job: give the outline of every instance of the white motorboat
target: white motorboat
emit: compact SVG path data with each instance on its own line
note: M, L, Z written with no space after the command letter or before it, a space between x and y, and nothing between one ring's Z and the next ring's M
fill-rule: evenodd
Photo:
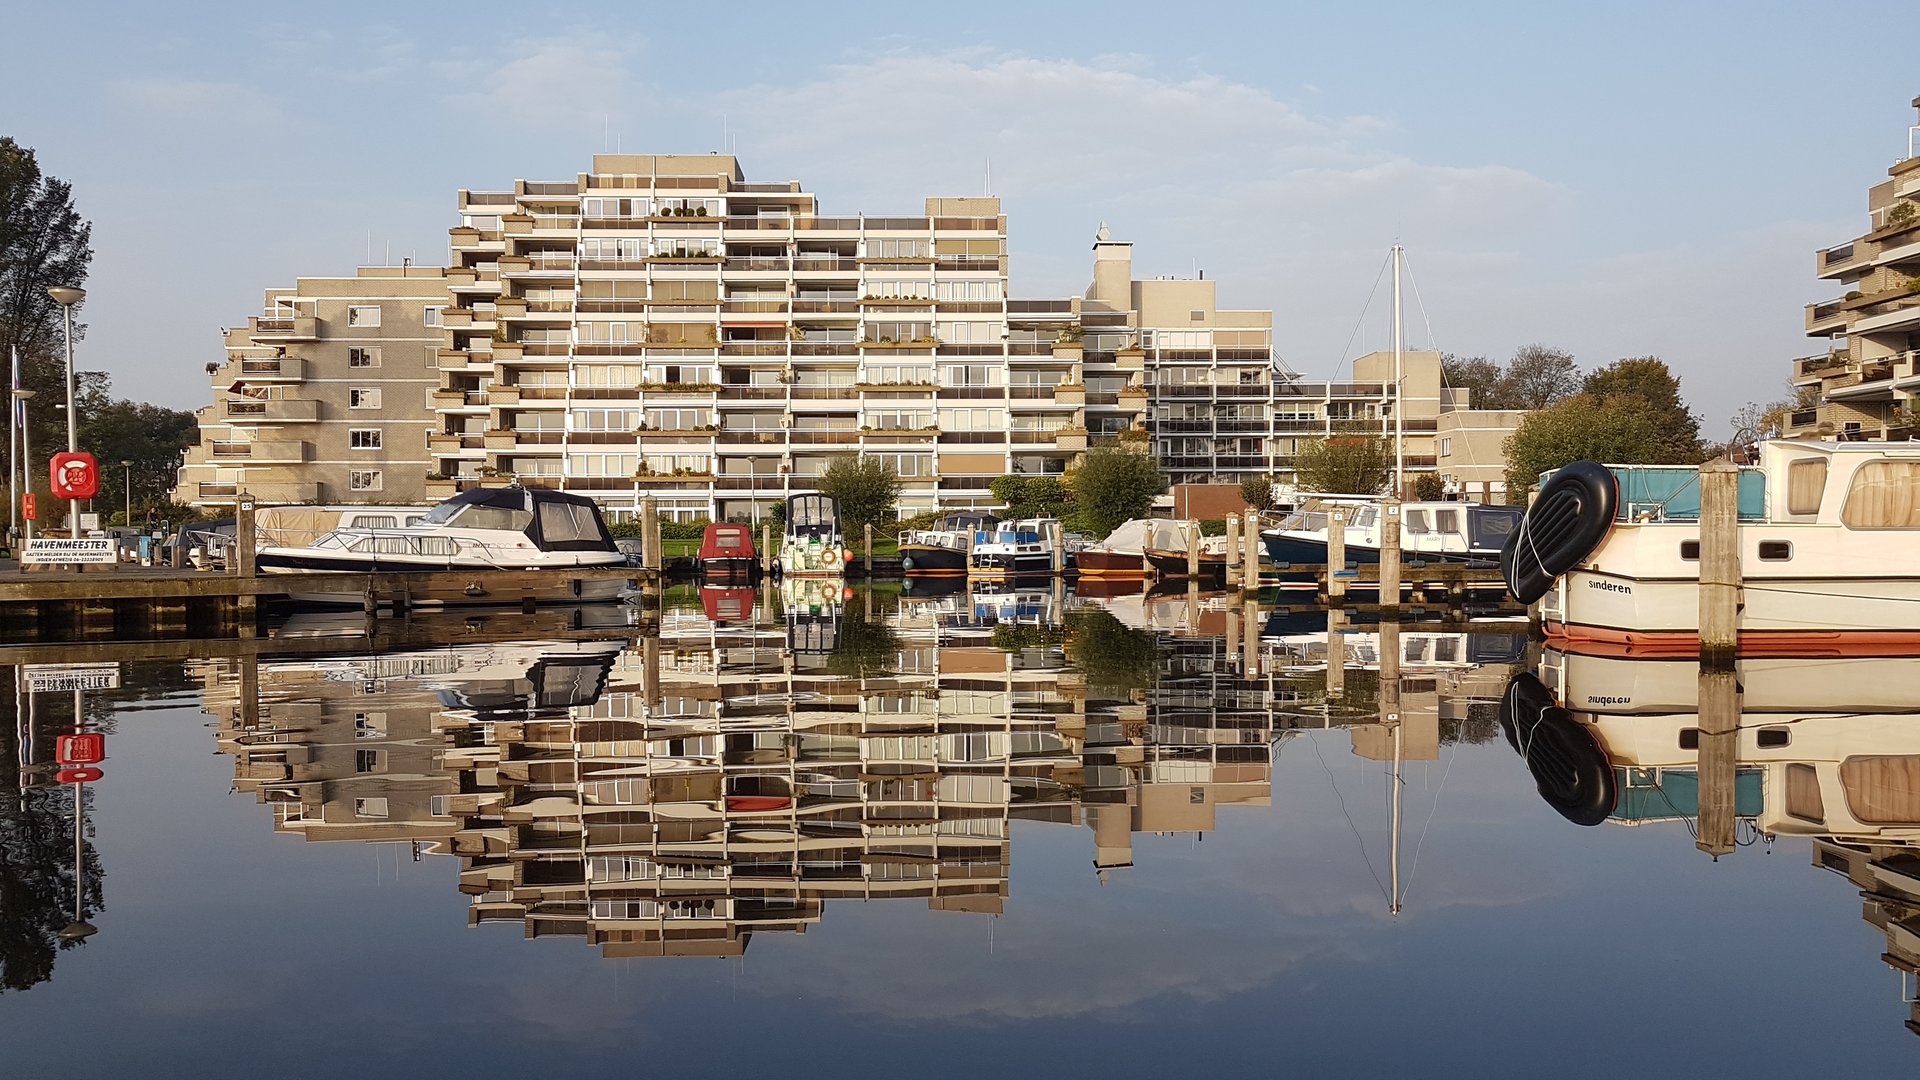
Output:
M1147 570L1146 553L1150 550L1185 550L1187 528L1198 528L1198 522L1184 519L1133 519L1119 525L1105 538L1075 552L1074 565L1080 576L1142 577Z
M1348 564L1378 563L1386 517L1378 500L1317 496L1307 500L1275 526L1261 531L1263 549L1282 584L1317 584L1317 570L1290 570L1292 566L1321 566L1328 561L1330 524L1336 511L1342 516L1344 548ZM1500 505L1439 501L1401 504L1401 549L1403 559L1492 563L1524 515L1523 508ZM1372 588L1370 584L1356 582L1348 588Z
M1061 573L1071 561L1060 521L1052 517L1001 521L993 526L976 532L970 561L970 572L976 576L1006 576L1049 575Z
M969 554L975 535L980 531L993 529L1001 520L999 516L988 512L966 511L943 515L931 528L903 531L897 539L903 573L911 577L940 576L964 576L968 573Z
M1920 443L1826 443L1775 439L1762 445L1759 468L1740 470L1738 518L1742 587L1737 622L1741 652L1790 653L1815 648L1862 653L1920 653L1920 477ZM1700 541L1698 471L1691 468L1601 465L1583 461L1551 474L1501 560L1508 586L1520 602L1539 601L1546 632L1553 638L1632 653L1697 652L1699 639Z
M786 504L784 531L777 565L784 576L840 576L855 555L844 536L836 498L820 494L803 494L789 497Z
M445 571L474 573L473 581L413 594L412 603L427 605L615 601L628 583L622 579L586 580L567 576L567 571L581 568L622 566L625 562L592 500L581 495L515 486L464 491L434 508L415 524L389 528L341 528L328 532L308 546L265 546L257 552L256 565L266 574L326 572L392 574ZM508 595L490 592L486 572L550 572L553 582L530 591L518 586ZM291 598L302 604L359 606L360 596L341 592L294 592Z

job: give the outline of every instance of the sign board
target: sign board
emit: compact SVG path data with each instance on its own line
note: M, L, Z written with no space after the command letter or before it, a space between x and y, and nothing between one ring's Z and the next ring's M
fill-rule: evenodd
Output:
M56 736L56 762L62 766L96 765L104 760L104 735L99 733L83 733Z
M23 665L22 669L27 679L27 687L30 692L56 692L78 690L97 690L118 688L120 684L120 668L118 663L90 664L49 664Z
M115 546L111 539L103 537L61 538L48 538L36 537L25 542L23 561L28 564L110 564L117 561Z
M34 493L28 492L21 495L22 517L29 522L37 520L37 515L35 497Z
M100 515L96 513L80 513L79 518L79 526L82 531L90 533L100 530Z

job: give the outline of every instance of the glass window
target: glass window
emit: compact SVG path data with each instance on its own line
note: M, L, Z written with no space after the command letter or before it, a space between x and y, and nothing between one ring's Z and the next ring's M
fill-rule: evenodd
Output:
M469 505L452 517L451 522L461 528L524 531L532 521L532 512L525 510L479 505Z
M1405 515L1406 532L1411 535L1426 535L1429 531L1426 510L1408 510Z
M368 306L349 306L348 311L348 327L381 327L381 308L375 304Z
M382 449L383 439L383 433L381 429L349 429L350 448L356 450L377 450Z
M1824 457L1794 460L1788 467L1788 499L1787 514L1818 514L1828 473L1828 459Z
M1792 817L1817 824L1824 824L1824 806L1816 770L1810 765L1796 763L1787 765L1785 776L1786 784L1786 813Z
M1442 533L1458 535L1460 531L1459 518L1459 511L1451 509L1435 511L1435 531Z
M1841 516L1843 524L1851 528L1920 528L1920 461L1871 461L1861 465L1852 477Z
M1840 766L1840 780L1849 809L1858 820L1869 825L1901 825L1920 824L1920 755L1850 756Z
M426 306L423 310L423 326L430 328L436 328L442 325L441 313L443 310L443 306Z
M348 367L353 368L368 368L380 366L379 357L379 349L366 347L356 347L348 349Z
M355 409L379 409L381 405L381 390L377 388L351 388L349 392L349 407Z
M370 492L383 490L383 478L381 470L349 470L349 490L359 492Z

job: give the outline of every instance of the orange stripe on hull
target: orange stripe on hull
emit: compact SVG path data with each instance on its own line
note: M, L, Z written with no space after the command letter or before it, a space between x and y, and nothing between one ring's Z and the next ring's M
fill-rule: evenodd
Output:
M1895 657L1920 656L1920 630L1873 630L1851 631L1822 630L1818 631L1746 631L1739 634L1738 652L1741 657ZM1701 648L1697 631L1632 631L1548 622L1542 626L1550 645L1560 651L1588 656L1666 658L1697 656Z

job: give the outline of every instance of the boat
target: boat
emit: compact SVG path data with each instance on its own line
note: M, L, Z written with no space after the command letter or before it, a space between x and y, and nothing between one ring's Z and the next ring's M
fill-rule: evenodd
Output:
M256 546L278 546L295 547L309 544L328 532L342 528L390 528L418 525L433 508L424 506L390 506L369 504L320 506L301 505L261 506L255 512L255 530Z
M969 561L969 572L976 576L1058 575L1067 565L1065 536L1060 522L1052 517L999 521L992 527L976 531Z
M822 576L840 576L855 554L843 535L836 498L816 493L795 495L787 498L785 521L780 555L776 565L783 575Z
M342 528L329 531L307 546L266 546L257 551L256 566L267 574L326 572L392 574L435 572L473 573L472 580L412 594L409 601L419 605L562 603L617 600L629 582L615 578L587 580L567 576L569 569L624 566L627 558L618 550L593 500L580 495L517 485L476 489L458 494L430 510L418 523L390 528ZM527 589L522 581L498 595L488 589L487 572L529 572L551 575L551 583ZM360 593L335 592L291 592L296 604L361 606Z
M1198 539L1197 562L1197 574L1192 572L1195 567L1189 551L1191 533L1197 528L1197 523L1188 523L1181 531L1174 544L1166 547L1147 547L1143 557L1156 576L1162 579L1225 579L1227 558L1227 536L1203 536Z
M1191 527L1197 523L1179 519L1134 519L1123 523L1104 539L1086 546L1074 554L1074 567L1081 576L1142 577L1147 569L1145 554L1149 548L1173 549L1185 545L1183 527Z
M1378 564L1386 513L1378 500L1319 496L1309 499L1275 526L1261 531L1262 545L1283 586L1315 583L1318 571L1289 569L1295 565L1320 566L1327 564L1329 526L1335 511L1344 515L1345 556L1348 564ZM1490 504L1438 501L1404 503L1401 507L1401 551L1403 559L1493 564L1524 516L1524 508ZM1373 588L1371 583L1353 582L1348 589Z
M943 576L966 576L969 566L969 553L974 536L981 531L993 529L1002 519L997 515L985 512L969 511L946 514L929 528L910 530L898 534L898 545L903 573L910 577Z
M1771 441L1760 444L1758 467L1740 469L1737 481L1737 526L1742 598L1735 617L1741 653L1784 655L1815 647L1832 653L1920 655L1920 565L1914 546L1920 538L1920 443ZM1685 654L1699 651L1701 552L1699 471L1690 467L1615 465L1579 462L1545 476L1538 496L1502 557L1503 576L1516 601L1537 603L1549 639L1630 654Z
M716 521L705 526L695 560L695 574L702 584L751 584L758 578L759 566L750 525Z

